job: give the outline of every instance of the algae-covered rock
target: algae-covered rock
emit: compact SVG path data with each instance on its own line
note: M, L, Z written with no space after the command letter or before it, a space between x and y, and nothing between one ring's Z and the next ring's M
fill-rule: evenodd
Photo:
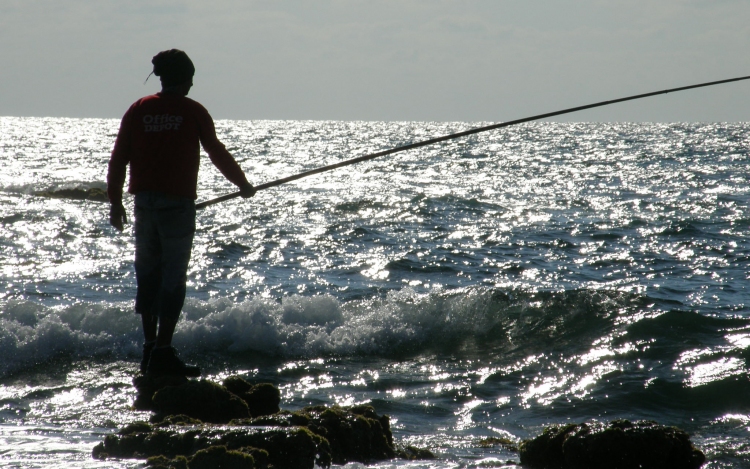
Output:
M265 469L268 465L259 465L255 463L255 458L250 452L243 449L237 451L233 450L229 450L224 446L213 446L196 452L192 457L178 456L173 460L162 455L148 458L146 464L149 469Z
M284 427L303 426L316 434L326 438L330 444L335 464L345 464L351 461L366 463L393 458L397 456L394 446L388 417L384 415L379 417L372 406L363 405L345 408L337 406L329 407L321 406L307 407L300 411L293 412L283 411L273 415L247 420L233 421L232 424L239 425Z
M196 419L183 414L177 415L169 415L160 419L154 419L153 426L159 428L167 427L172 426L196 426L204 423L200 420Z
M227 450L226 446L213 446L196 452L194 456L190 458L188 465L188 469L255 469L255 462L253 456L240 451Z
M179 456L173 459L168 458L162 455L148 458L146 462L146 466L150 469L189 469L188 464L188 459L183 456Z
M596 423L547 427L539 437L522 442L519 448L521 463L532 468L589 469L609 468L614 469L696 469L703 464L706 456L692 445L686 432L673 427L663 426L651 421L630 422L625 420L617 420L606 424Z
M133 382L138 392L134 404L135 410L153 411L157 413L157 419L174 413L184 414L207 422L218 423L225 423L233 419L271 415L280 411L279 405L281 396L279 390L271 384L265 383L253 385L239 377L234 376L226 379L223 386L206 381L193 381L181 376L169 376L155 377L148 375L138 375ZM160 391L171 387L178 387L161 393L158 402L154 400ZM236 395L239 400L231 396ZM206 408L205 403L211 408ZM244 401L244 405L238 403Z
M169 458L184 456L189 459L200 451L216 446L224 446L227 450L244 452L253 456L260 455L259 460L265 460L276 469L312 469L316 464L320 467L329 467L332 460L330 446L325 439L303 428L271 429L243 427L219 427L207 425L192 428L176 427L165 429L154 428L147 425L133 425L127 433L108 435L93 451L93 456L98 459L117 458L146 458L158 456ZM246 448L255 448L248 452Z
M280 392L276 387L269 383L262 383L254 385L237 376L233 376L224 380L223 384L228 390L241 398L246 402L251 416L256 417L275 414L280 411L280 404L281 396Z
M244 401L221 385L204 380L199 381L192 381L176 386L167 386L157 391L152 399L156 413L163 416L181 414L210 423L226 423L233 419L249 417L248 406Z
M149 433L154 429L151 425L145 422L137 422L127 425L118 431L118 435L128 435L136 433Z
M519 446L519 453L522 464L535 468L563 468L564 458L562 447L566 439L575 429L578 425L572 424L561 426L554 426L546 427L541 435L533 439L523 441Z
M243 447L238 450L254 457L255 465L256 469L267 469L270 464L270 456L267 450L262 449L253 447Z
M404 446L397 449L396 454L400 459L413 460L432 460L437 458L431 451L425 449L421 449L413 446L407 445L409 446Z
M268 451L270 461L275 469L288 468L308 468L312 469L314 465L325 468L330 467L332 460L331 448L327 440L304 428L295 428L286 434L279 432L262 442L258 441L250 441L247 445L258 447Z
M372 407L361 407L345 409L336 406L324 410L315 416L315 427L325 429L324 435L331 443L335 464L345 464L350 461L354 461L366 463L373 461L393 458L396 456L393 446L392 437L389 424L386 416L378 418ZM307 426L315 431L312 424ZM313 411L313 415L317 412Z
M215 461L230 458L238 464L246 464L250 459L232 452L237 452L254 457L254 467L265 469L328 467L333 463L342 464L352 461L366 463L399 457L407 459L430 459L435 457L428 451L410 447L395 450L388 415L378 416L372 406L334 407L316 406L293 412L279 410L280 391L270 384L251 384L239 377L229 377L221 385L204 380L197 381L175 376L155 377L145 375L133 379L138 392L134 408L155 411L151 424L143 422L128 425L114 435L109 435L93 451L94 458L149 458L149 464L155 468L191 468L205 458ZM210 449L219 445L225 449ZM228 426L214 426L228 422ZM230 463L222 462L217 468Z
M490 437L481 440L478 442L478 446L483 448L500 447L504 448L510 451L516 452L518 451L518 447L514 442L507 438Z
M190 382L190 380L184 376L170 375L155 377L148 375L138 375L133 380L133 384L137 391L136 398L133 406L134 410L149 411L157 410L152 399L155 393L159 390L169 386L178 386Z

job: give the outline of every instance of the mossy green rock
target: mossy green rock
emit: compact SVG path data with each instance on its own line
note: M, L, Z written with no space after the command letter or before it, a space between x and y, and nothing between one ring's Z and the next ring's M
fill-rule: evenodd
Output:
M188 378L181 376L170 375L159 377L155 377L148 375L138 375L132 380L137 392L133 407L135 410L146 411L155 411L156 409L152 399L154 394L159 390L169 386L177 386L191 382Z
M597 469L605 467L609 469L698 469L705 460L704 454L692 445L686 433L674 427L664 426L651 421L636 421L617 420L606 424L596 423L547 427L539 437L522 442L518 449L522 464L531 468L550 469Z
M225 388L245 401L248 407L251 416L256 417L270 415L274 414L280 411L280 404L281 396L280 392L276 387L269 383L250 384L239 376L233 376L228 378L222 383Z
M229 451L238 451L254 455L242 448L256 448L256 454L267 461L264 465L271 465L276 469L312 469L316 464L320 467L329 467L332 460L330 447L328 441L304 428L270 429L239 427L219 427L206 425L190 428L183 427L162 429L139 425L130 427L129 431L124 434L108 435L105 440L94 448L93 455L96 459L117 458L145 458L161 456L167 458L188 457L188 460L202 450L206 450L212 447L223 446Z
M162 455L154 457L148 458L146 464L149 469L266 469L267 465L260 465L256 464L255 459L251 453L252 448L236 450L229 450L224 446L212 446L208 448L197 452L192 457L178 456L173 459L168 458Z
M200 450L191 457L188 464L188 469L255 469L255 464L254 458L250 455L240 451L227 450L226 446L214 446Z
M232 451L252 456L255 468L266 469L329 467L332 463L345 464L353 461L367 463L400 457L407 459L431 459L435 456L428 451L410 447L397 450L394 445L388 415L378 416L372 406L335 407L315 406L292 412L279 410L280 392L271 383L251 384L238 376L227 378L222 385L204 380L189 380L183 377L154 377L146 375L135 377L134 383L138 391L135 408L154 411L150 424L141 422L126 426L116 434L107 436L93 451L94 458L149 458L149 464L155 468L191 468L210 455L214 462L230 459L240 465L248 464L249 459ZM223 462L215 467L223 467L231 463ZM225 449L209 449L219 445Z
M269 416L247 420L231 422L234 424L283 427L304 426L314 433L327 439L330 444L335 464L345 464L352 461L366 463L398 457L394 447L388 416L378 416L372 406L364 406L342 407L337 406L329 407L319 406L307 407L300 411L292 412L282 412Z
M173 376L153 377L149 375L138 375L133 381L138 392L133 407L137 410L157 412L157 420L172 414L183 414L206 422L221 423L234 419L271 415L280 411L279 407L281 396L279 390L270 383L252 384L237 376L227 378L222 385L206 381L193 381L181 376Z
M146 466L150 469L188 469L188 459L183 456L179 456L174 459L168 458L162 455L148 458L146 462Z
M209 423L226 423L233 419L245 418L250 416L247 404L243 400L220 385L206 380L192 381L176 386L168 386L156 391L152 399L157 415L164 416L182 414Z
M402 459L411 460L432 460L437 458L431 451L425 449L421 449L413 446L408 445L401 447L397 450L397 456Z

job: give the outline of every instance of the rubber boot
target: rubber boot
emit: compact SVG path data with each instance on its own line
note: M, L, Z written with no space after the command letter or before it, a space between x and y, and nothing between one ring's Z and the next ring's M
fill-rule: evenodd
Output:
M177 355L174 347L159 347L152 350L147 370L150 375L179 375L189 377L199 377L201 373L199 366L185 364Z

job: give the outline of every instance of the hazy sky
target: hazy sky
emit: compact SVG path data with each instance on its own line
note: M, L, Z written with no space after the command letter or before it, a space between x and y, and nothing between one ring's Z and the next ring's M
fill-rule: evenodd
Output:
M598 101L706 81L750 75L750 0L125 0L0 0L0 116L120 117L133 101L160 88L156 76L143 83L152 68L150 60L160 50L179 47L188 53L198 69L190 96L204 104L216 119L415 120L430 121L501 121ZM570 115L558 120L595 121L750 121L750 81L662 96Z

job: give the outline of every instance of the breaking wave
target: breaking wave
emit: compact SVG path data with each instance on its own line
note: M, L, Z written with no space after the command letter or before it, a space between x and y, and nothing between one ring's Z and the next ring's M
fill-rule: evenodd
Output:
M538 343L553 341L560 346L577 343L585 336L594 340L620 323L622 316L634 315L647 300L636 295L614 292L578 291L554 293L509 292L478 288L419 295L409 287L377 299L342 302L329 295L309 297L294 295L279 300L255 299L236 303L227 298L204 301L188 298L173 342L188 356L198 357L207 352L232 357L250 353L281 357L351 356L356 355L397 356L454 351L477 345L505 350L534 348ZM0 312L0 375L4 376L24 368L61 358L73 360L102 356L123 359L139 356L142 341L139 318L134 314L130 303L105 304L80 302L68 306L48 307L26 300L12 300L3 305Z

